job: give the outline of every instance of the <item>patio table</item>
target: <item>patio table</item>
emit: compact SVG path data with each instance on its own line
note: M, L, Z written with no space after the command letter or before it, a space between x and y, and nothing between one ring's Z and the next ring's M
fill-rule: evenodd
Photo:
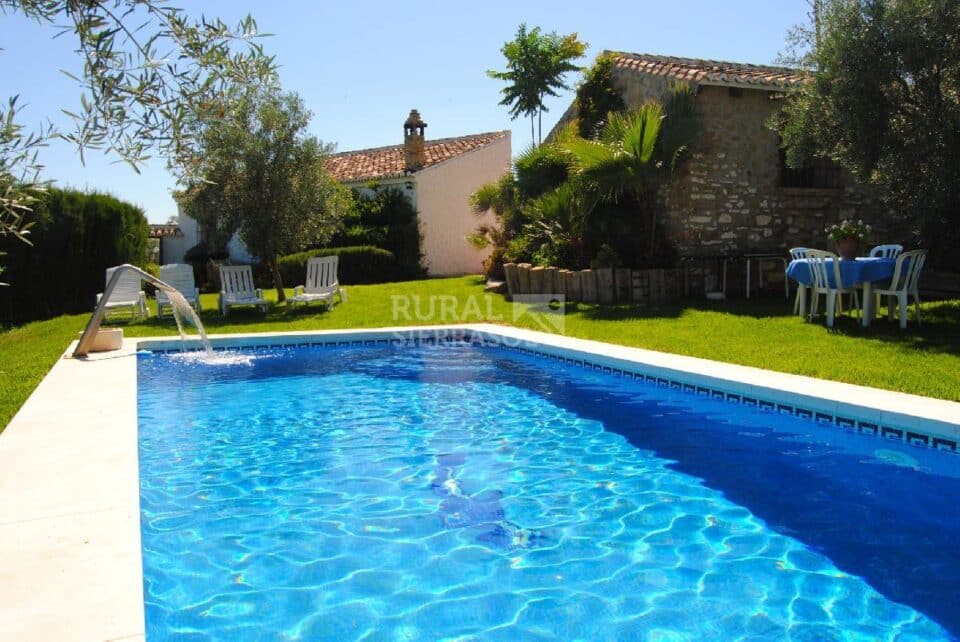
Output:
M863 313L861 322L864 327L869 326L875 313L872 290L872 283L892 279L896 262L895 258L859 257L854 260L839 260L841 284L844 288L863 286ZM813 284L809 259L797 259L790 262L786 271L788 277L796 281L805 289ZM836 286L834 280L833 259L827 259L828 280L831 286ZM806 315L806 292L801 296L800 315Z

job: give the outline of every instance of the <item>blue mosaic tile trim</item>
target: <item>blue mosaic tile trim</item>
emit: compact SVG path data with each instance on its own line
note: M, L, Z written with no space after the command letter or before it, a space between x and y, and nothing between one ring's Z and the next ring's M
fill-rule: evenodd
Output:
M753 407L763 411L790 415L828 425L904 442L911 445L930 447L960 455L960 445L956 440L929 435L892 426L885 426L844 416L834 415L806 408L789 405L752 397L728 391L700 386L634 371L616 369L568 357L560 357L559 360L567 364L594 370L600 370L620 376L630 377L636 380L671 389ZM513 345L508 345L484 339L479 341L482 345L535 355L544 355L540 351Z
M766 400L719 389L715 389L657 376L638 371L625 370L577 358L568 357L518 345L506 344L474 335L467 331L442 331L441 337L415 336L408 338L342 340L318 338L307 342L247 345L214 348L215 351L235 350L248 351L289 347L327 347L424 344L433 345L469 343L488 347L504 349L616 376L628 377L634 380L686 393L707 396L717 400L746 405L761 411L794 416L824 424L924 447L960 454L960 447L957 440L916 432L892 426L882 426L875 423ZM156 353L178 353L184 351L179 348L150 350ZM190 352L200 349L191 347Z

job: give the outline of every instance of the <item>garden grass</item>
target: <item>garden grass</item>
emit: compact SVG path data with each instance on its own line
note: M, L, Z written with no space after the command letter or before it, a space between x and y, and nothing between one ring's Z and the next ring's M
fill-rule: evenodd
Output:
M566 335L698 357L939 398L960 401L960 301L924 303L922 327L912 317L906 331L880 317L870 328L862 329L854 318L841 317L832 331L822 323L807 323L791 314L792 302L776 299L713 302L694 300L667 303L605 306L568 304L563 320ZM514 314L514 307L500 295L485 293L478 277L461 277L386 284L347 287L348 301L326 312L318 305L291 311L279 304L266 314L254 309L233 309L225 319L217 312L217 295L202 295L204 325L210 333L248 333L272 331L322 330L434 324L491 322L548 331L553 327L533 314ZM0 426L5 426L89 318L89 313L36 322L0 333ZM127 337L177 335L176 327L170 315L162 321L153 316L144 322L110 321L109 326L122 327ZM267 298L275 299L275 291L266 291Z

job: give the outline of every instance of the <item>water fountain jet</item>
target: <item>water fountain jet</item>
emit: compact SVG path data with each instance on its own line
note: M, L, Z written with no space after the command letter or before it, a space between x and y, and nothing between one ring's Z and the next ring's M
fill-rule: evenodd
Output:
M180 292L165 282L130 264L125 264L120 266L115 270L105 288L104 292L73 353L73 358L81 358L86 356L92 348L95 338L106 313L106 305L123 271L134 271L144 280L166 293L170 299L171 305L181 338L185 342L186 336L183 323L185 318L189 318L191 322L197 329L208 357L213 356L213 350L199 317Z

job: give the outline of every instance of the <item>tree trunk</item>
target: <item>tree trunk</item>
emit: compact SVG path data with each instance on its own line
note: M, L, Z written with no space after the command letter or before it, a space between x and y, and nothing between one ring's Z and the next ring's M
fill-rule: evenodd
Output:
M648 216L650 223L649 259L653 262L657 246L657 216L656 207L648 202L647 206L648 212Z
M531 141L534 146L536 145L535 129L534 124L534 115L531 111L530 115L531 119Z
M538 144L542 144L542 114L543 110L541 106L538 110Z
M285 301L285 294L282 281L282 278L276 254L275 253L270 261L274 283L277 294L277 300L281 303Z

